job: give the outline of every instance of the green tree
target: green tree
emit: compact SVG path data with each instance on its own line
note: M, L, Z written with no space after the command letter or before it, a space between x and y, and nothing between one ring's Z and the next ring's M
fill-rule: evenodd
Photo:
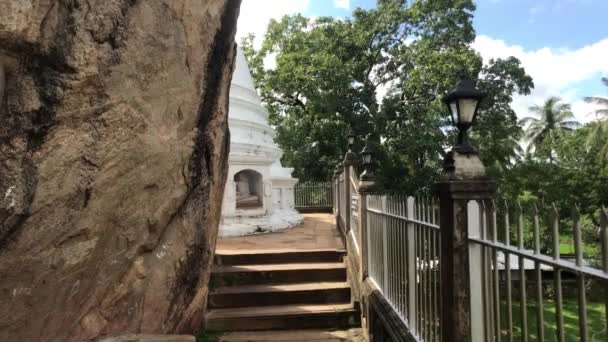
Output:
M299 15L287 16L270 24L261 47L255 50L252 35L243 41L243 48L252 68L252 74L270 114L270 120L277 130L277 142L285 151L284 162L296 169L296 176L303 180L328 179L346 147L345 136L351 126L361 138L354 149L359 150L367 137L378 145L378 174L381 181L390 182L392 188L427 191L439 172L442 153L454 138L447 111L440 98L456 83L457 71L464 67L471 76L479 79L479 85L489 95L483 103L474 139L489 164L504 159L504 142L519 138L521 131L510 105L513 93L528 94L534 85L516 58L492 60L485 63L471 45L476 35L471 22L475 6L471 0L422 1L383 0L373 9L356 9L350 18L340 19L322 17L312 20ZM266 69L263 62L269 58L276 58L276 68Z
M592 128L591 124L587 124L569 134L565 135L554 145L555 154L561 162L551 164L546 160L534 158L527 158L517 163L505 173L504 179L499 182L499 194L501 198L512 200L522 196L530 197L524 194L543 199L545 203L555 203L560 210L566 210L565 214L569 215L569 210L575 203L579 205L582 214L589 215L594 213L603 205L608 205L608 165L599 160L597 147L586 148L585 143Z
M554 158L554 150L556 142L567 133L576 129L580 124L575 120L569 104L562 103L560 97L551 97L546 100L542 106L534 105L528 109L534 116L525 117L520 122L521 126L527 125L525 136L529 144L527 150L528 154L533 151L537 154L548 158L551 164L553 164Z

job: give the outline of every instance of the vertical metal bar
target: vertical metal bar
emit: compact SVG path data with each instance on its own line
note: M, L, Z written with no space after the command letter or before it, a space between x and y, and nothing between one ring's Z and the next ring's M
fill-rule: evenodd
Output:
M320 182L315 182L316 194L318 198L317 201L319 207L325 206L326 200L325 201L326 196L326 192L324 190L323 184Z
M400 243L399 234L398 236L399 231L398 227L399 223L399 219L393 217L392 231L393 229L393 243L392 241L393 249L393 268L391 272L394 278L393 284L394 288L394 297L393 301L396 308L399 308L400 291L399 280L400 282L399 271L399 260L400 262L399 254L400 250L404 247ZM395 207L398 208L398 201L395 197Z
M424 334L423 335L423 340L428 342L428 319L427 315L428 309L427 297L428 291L427 285L426 262L427 262L426 257L427 248L425 234L425 230L423 225L419 223L419 230L421 247L419 256L420 262L421 286L421 294L422 308L423 310L422 315L423 325L422 325ZM423 196L418 198L420 214L418 217L418 222L423 222L425 218L425 205Z
M388 266L387 259L388 255L387 254L388 250L387 245L388 247L387 226L387 216L383 216L382 221L382 228L381 226L382 234L382 247L383 245L382 253L383 251L382 260L382 266L383 278L381 287L383 292L385 292L388 281ZM382 196L382 202L383 212L387 212L387 196Z
M543 295L541 265L535 261L536 287L536 295L537 303L536 307L537 311L537 340L541 342L545 340L544 335L544 314ZM534 204L533 209L534 214L533 221L534 245L534 254L540 254L540 242L539 219L539 213L538 208Z
M563 306L562 287L561 269L555 266L554 268L555 303L556 311L556 333L557 342L564 342L565 337L564 334ZM553 257L557 262L560 258L560 245L559 222L559 213L554 203L551 209L550 222L552 230L553 244Z
M500 279L498 263L498 254L496 249L493 249L492 253L493 265L493 279L494 301L494 328L496 336L496 341L499 342L501 341L501 321L500 308L501 304L500 300L499 281ZM493 200L491 203L491 214L492 238L494 243L498 243L497 215L497 208L496 204Z
M432 341L432 323L431 319L432 315L432 308L431 303L432 297L431 284L430 261L430 229L425 224L424 229L424 234L426 243L425 254L426 263L425 261L426 282L427 296L426 295L427 313L428 331L427 335L428 341ZM428 202L428 198L424 198L425 215L424 220L426 224L429 220L429 212L430 206Z
M519 265L520 289L520 305L521 327L521 342L528 342L528 333L527 310L526 283L526 275L524 265L524 257L518 256ZM523 211L519 202L517 204L518 228L518 248L521 252L524 249Z
M443 336L442 319L441 314L443 306L443 287L441 286L442 272L442 263L443 252L441 244L441 234L439 229L437 229L436 234L438 249L437 270L437 282L438 294L439 294L437 303L438 309L438 315L437 319L438 323L438 331L439 341L443 341L444 337ZM437 201L436 214L436 222L439 227L440 224L440 206L439 201Z
M471 333L472 341L486 341L485 329L484 304L483 288L485 283L483 279L483 265L484 261L482 256L483 252L483 248L480 244L470 243L469 248L470 281L471 293ZM483 217L480 211L479 203L471 200L468 204L468 230L469 238L482 238L482 221Z
M392 273L393 251L392 246L393 246L392 225L392 217L388 216L385 218L386 222L386 235L387 239L385 244L386 252L386 264L385 268L386 278L387 279L385 295L389 302L392 303L393 297L394 296L393 289L394 289L393 284L394 276ZM389 206L389 208L392 207L392 196L387 199L387 203Z
M417 310L416 305L416 264L415 227L413 222L414 218L415 203L413 197L407 197L407 207L406 214L408 219L407 226L407 270L408 312L408 322L413 335L417 336L417 326L416 314Z
M371 214L368 209L370 208L370 203L372 199L372 196L366 195L364 201L365 206L363 209L365 212L365 217L364 219L366 223L366 229L362 233L366 241L365 248L362 252L362 255L364 252L364 261L363 259L364 267L364 271L362 275L362 281L364 281L367 276L371 275L371 271L370 268L371 264L370 255L370 251L373 247L370 238L370 230L372 229L371 224Z
M423 304L421 300L422 295L421 280L420 256L422 248L420 241L419 223L415 223L416 247L416 284L417 284L416 288L417 312L417 316L418 336L422 337L424 332L424 328L422 324L422 320ZM415 200L415 221L420 217L419 210L419 200L417 197Z
M481 250L482 256L482 279L484 303L484 332L487 340L490 341L494 339L492 329L493 329L492 318L492 308L493 304L490 286L491 270L489 255L489 249L483 245ZM488 233L487 205L485 201L479 201L480 211L480 228L481 238L484 240L489 240Z
M303 205L308 206L310 205L310 192L311 192L309 187L308 187L304 189L304 201Z
M579 323L579 337L582 342L588 341L587 325L586 300L585 277L585 273L580 273L577 278L578 290ZM580 213L578 208L575 204L573 211L572 218L574 222L575 253L576 255L576 265L580 267L583 266L583 247L581 235Z
M419 243L418 257L419 279L420 287L420 291L418 295L420 297L421 317L421 322L420 326L421 330L421 336L424 340L427 331L426 326L425 316L427 307L426 308L425 297L426 292L425 285L424 262L424 252L425 250L423 228L421 224L417 222L417 231ZM422 198L418 196L417 200L418 210L417 221L422 220L423 214L423 207Z
M436 302L437 298L436 283L436 249L435 230L430 226L426 228L429 230L430 241L429 242L431 246L430 251L430 278L431 290L430 288L431 296L431 313L432 337L434 341L438 341L437 328L436 330L437 323L436 319L437 315L437 311ZM429 201L429 214L429 223L430 225L434 224L434 205L432 197Z
M403 296L406 288L404 283L405 279L403 272L403 268L404 254L407 247L403 238L403 228L402 230L403 219L398 219L396 226L397 231L398 249L397 259L398 289L398 298L397 302L398 314L405 319L406 315L404 308ZM399 214L400 218L402 215L402 198L400 195L398 199Z
M608 273L608 212L604 206L600 213L600 238L602 246L602 259L603 269L605 273ZM605 295L604 293L605 303L604 302L605 309L605 333L608 337L608 283L605 283L604 289Z
M511 256L509 253L505 253L505 269L507 298L506 302L507 310L507 339L509 342L513 342L513 323L512 300L512 290L511 267ZM504 214L505 236L505 246L511 246L510 237L510 226L509 207L507 202L505 200L504 205Z
M407 222L404 218L400 222L400 238L403 243L399 244L405 248L401 248L401 264L400 264L402 284L402 293L401 310L403 317L407 317L407 321L409 322L408 311L408 300L407 295L409 283L409 279L407 273L407 257L409 245L407 238ZM401 215L403 218L407 217L406 206L407 206L406 197L402 195L401 200L401 207L402 205Z
M603 207L600 214L600 239L602 242L602 261L604 273L608 273L608 212L605 207ZM608 310L606 310L606 311L608 315ZM606 297L608 298L608 294Z
M399 289L398 312L400 316L406 318L406 313L404 309L405 305L404 296L406 289L404 281L406 280L403 273L403 263L405 260L405 254L407 246L403 237L403 219L399 219L397 222L397 239L399 240L398 247L399 245L397 260L397 268L399 276L398 275L399 282L398 280ZM403 216L403 201L402 196L399 196L399 216Z
M433 329L433 335L436 341L439 341L439 338L437 329L438 321L437 323L438 309L436 304L438 297L437 286L437 282L436 278L437 274L437 253L436 255L437 248L436 231L433 227L429 227L431 238L432 247L431 254L431 268L432 282L431 280L433 297L432 304L433 315L432 319ZM433 199L431 199L430 204L431 208L430 209L431 214L430 217L430 224L433 225L435 224L435 204Z
M320 207L324 205L325 199L324 201L325 195L325 194L323 190L322 185L320 182L315 182L314 185L315 205Z

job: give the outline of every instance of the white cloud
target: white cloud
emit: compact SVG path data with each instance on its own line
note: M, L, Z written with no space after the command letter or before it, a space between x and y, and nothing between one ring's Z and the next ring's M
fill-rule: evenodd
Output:
M334 0L334 5L336 8L340 8L348 10L350 9L350 0Z
M278 19L285 15L289 14L302 13L306 12L310 5L310 0L267 0L263 1L259 0L243 0L241 6L237 32L237 42L240 42L240 39L250 33L254 33L256 37L255 43L256 47L260 46L268 24L271 19Z
M483 35L478 35L472 47L480 52L485 61L494 58L513 56L519 59L527 72L534 80L535 88L530 96L515 96L513 104L514 109L520 117L528 115L528 106L542 103L548 96L561 96L563 100L572 104L573 110L578 120L584 122L592 120L593 116L588 114L593 111L594 106L583 102L581 97L594 94L582 94L575 87L578 82L596 79L599 83L599 77L608 73L608 37L595 43L575 50L543 48L536 50L527 50L517 45L508 45L503 41Z

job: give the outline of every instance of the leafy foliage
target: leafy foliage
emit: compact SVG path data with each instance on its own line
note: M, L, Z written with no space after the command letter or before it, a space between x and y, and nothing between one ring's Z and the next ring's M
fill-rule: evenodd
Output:
M514 111L509 107L514 93L528 94L533 86L532 80L525 72L516 58L491 60L484 64L480 56L470 46L476 36L471 23L475 6L471 0L417 1L382 0L374 10L355 9L351 18L341 19L323 17L312 20L299 15L290 16L271 22L261 47L255 50L252 35L243 41L243 47L262 97L269 111L271 124L277 128L277 142L285 151L284 162L296 169L296 176L302 180L329 180L346 147L346 134L351 127L361 137L355 147L358 152L367 138L377 145L378 174L381 183L390 183L391 188L417 192L428 192L438 173L444 149L453 139L448 113L440 99L456 82L457 71L463 68L472 76L479 79L479 87L489 95L482 105L477 129L473 139L482 152L486 163L504 168L509 166L516 154L511 150L521 135ZM264 68L264 60L276 59L276 68Z
M431 1L379 0L377 8L366 10L357 8L349 19L325 17L310 19L300 15L286 16L270 23L261 47L253 47L254 36L247 37L242 44L263 100L269 111L271 124L276 127L278 144L285 150L283 162L295 168L295 175L302 181L321 181L330 179L347 149L346 136L351 127L360 138L353 148L358 152L368 140L376 146L376 174L385 188L414 195L428 194L441 169L441 163L446 149L455 139L448 112L440 99L456 82L456 75L461 68L478 81L477 85L487 96L481 104L479 116L471 137L490 173L499 185L499 197L510 201L518 198L527 208L534 203L543 211L551 203L555 203L560 213L568 211L575 203L579 205L585 226L590 232L597 223L597 213L601 205L608 203L608 120L594 122L581 127L574 119L569 105L554 97L530 109L532 116L519 123L511 105L514 94L529 94L534 84L515 57L484 61L471 45L476 35L471 24L475 7L471 0L445 0ZM521 141L526 138L531 142L527 155L521 147ZM605 105L607 99L594 97L586 100ZM264 66L271 61L277 62L273 67ZM606 112L599 110L598 118Z

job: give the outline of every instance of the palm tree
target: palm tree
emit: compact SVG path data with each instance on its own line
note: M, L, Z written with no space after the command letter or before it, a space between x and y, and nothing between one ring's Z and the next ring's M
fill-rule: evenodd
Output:
M603 161L608 161L608 119L603 121L596 121L588 123L587 126L589 129L587 137L585 142L585 146L590 149L597 146L600 159Z
M608 119L608 98L606 97L586 97L585 96L584 101L588 103L594 103L602 107L604 107L595 111L596 116L598 119L603 118L604 118ZM608 77L604 77L601 79L603 84L608 87Z
M575 120L569 104L562 103L560 97L549 97L542 106L536 105L529 108L529 111L535 116L525 117L518 123L523 126L528 126L525 130L525 137L528 142L527 152L529 155L533 149L537 153L544 148L548 150L549 163L553 163L553 148L555 143L561 136L570 132L579 127L580 123Z
M588 103L594 103L602 107L595 111L597 121L590 123L590 130L586 142L587 149L595 146L599 146L600 156L602 160L608 160L608 98L604 97L585 97L584 100ZM602 83L608 87L608 77L602 77Z

